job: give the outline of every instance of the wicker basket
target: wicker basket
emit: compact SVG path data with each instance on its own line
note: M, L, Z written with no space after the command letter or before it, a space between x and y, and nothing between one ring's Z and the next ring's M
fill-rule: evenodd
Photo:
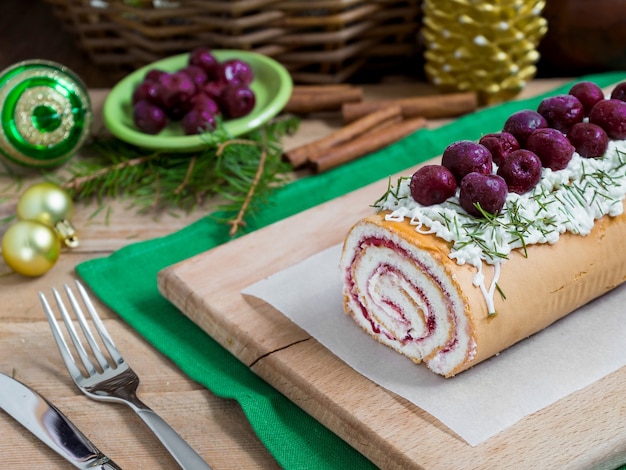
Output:
M349 0L220 0L44 0L52 5L56 16L78 39L80 45L94 63L135 68L167 56L185 52L201 45L217 49L240 49L258 52L275 58L290 71L296 83L341 83L368 66L387 67L420 60L417 39L421 21L420 0L377 0L371 1Z

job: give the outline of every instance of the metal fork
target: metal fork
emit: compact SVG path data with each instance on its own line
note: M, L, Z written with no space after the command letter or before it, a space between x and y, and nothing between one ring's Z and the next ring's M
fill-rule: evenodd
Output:
M76 281L77 288L84 305L88 311L94 326L113 363L106 358L89 326L85 315L71 288L66 283L65 290L79 325L95 358L97 365L89 358L89 354L78 336L71 317L57 289L52 289L53 295L70 338L87 374L84 375L76 361L62 333L54 312L43 293L39 292L40 299L62 357L73 380L83 393L94 400L123 403L129 406L153 432L182 468L192 470L211 469L204 460L177 434L175 430L138 398L136 394L139 383L139 378L122 357L102 322L87 292L80 282Z

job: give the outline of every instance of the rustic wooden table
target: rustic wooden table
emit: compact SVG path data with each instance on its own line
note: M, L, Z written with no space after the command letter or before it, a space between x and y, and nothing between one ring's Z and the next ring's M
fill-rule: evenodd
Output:
M103 216L92 218L95 206L77 203L73 222L79 231L81 242L78 248L63 253L51 271L39 278L28 278L12 273L0 259L0 370L31 386L53 402L81 428L88 437L123 468L173 469L177 465L143 423L127 407L94 402L81 394L71 380L61 360L40 305L37 291L47 292L75 279L74 267L85 260L105 256L128 244L169 234L204 216L210 208L202 208L190 214L139 215L122 202L110 201L112 211L107 221ZM219 398L184 375L168 358L164 357L110 310L99 304L107 326L127 360L141 377L140 397L176 429L206 460L215 469L231 469L278 468L277 464L258 439L237 403ZM3 468L20 469L43 467L50 469L64 469L70 466L4 413L0 412L0 464ZM304 119L297 134L286 139L284 145L287 149L326 135L340 124L337 116L321 115ZM432 92L425 84L391 83L365 87L365 98L402 97ZM546 91L567 81L551 79L533 81L520 97L526 97ZM14 213L18 194L8 197L4 192L0 197L0 219ZM107 90L93 90L94 113L98 116ZM23 175L24 188L36 181L37 175ZM6 177L0 177L0 188L6 188L12 181ZM436 127L444 121L436 121L429 124ZM7 227L1 226L0 237Z

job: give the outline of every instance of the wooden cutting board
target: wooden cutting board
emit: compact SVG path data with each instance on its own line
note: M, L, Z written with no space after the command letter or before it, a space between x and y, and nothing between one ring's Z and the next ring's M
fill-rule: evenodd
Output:
M342 241L349 227L360 218L373 212L370 205L387 189L387 178L167 268L158 274L160 292L198 325L256 373L382 468L389 469L479 469L524 468L613 469L626 462L626 367L524 419L480 445L472 447L432 416L400 397L378 386L354 371L279 312L258 299L246 299L239 293L243 288Z

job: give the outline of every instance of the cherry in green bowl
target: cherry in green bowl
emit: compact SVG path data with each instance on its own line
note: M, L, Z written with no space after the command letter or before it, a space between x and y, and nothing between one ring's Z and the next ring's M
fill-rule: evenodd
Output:
M154 68L170 72L177 71L187 65L189 54L182 54L154 62L137 70L123 79L112 89L105 102L103 112L105 125L113 135L121 140L139 147L172 152L189 152L199 150L207 145L205 137L201 135L185 135L179 122L170 122L163 131L156 135L145 134L136 128L132 116L132 94L134 89L143 79L147 71ZM254 72L254 79L250 86L256 97L255 107L249 114L243 117L224 121L223 125L226 131L235 138L261 126L277 115L283 108L290 97L293 85L288 71L280 64L273 59L258 53L238 50L212 50L213 55L221 62L230 59L239 59L248 63Z

